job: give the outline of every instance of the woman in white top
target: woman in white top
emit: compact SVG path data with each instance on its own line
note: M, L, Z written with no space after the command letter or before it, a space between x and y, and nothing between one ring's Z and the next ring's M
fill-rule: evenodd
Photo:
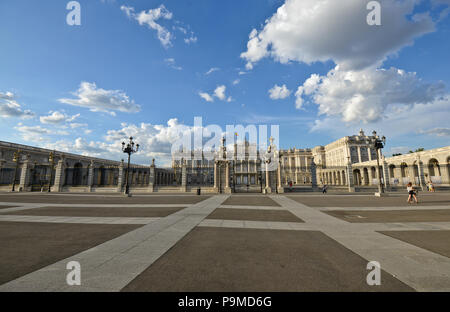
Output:
M407 202L410 203L412 202L412 199L414 199L417 205L418 202L417 197L417 195L415 189L413 187L411 182L407 184L407 190L409 195L408 198Z

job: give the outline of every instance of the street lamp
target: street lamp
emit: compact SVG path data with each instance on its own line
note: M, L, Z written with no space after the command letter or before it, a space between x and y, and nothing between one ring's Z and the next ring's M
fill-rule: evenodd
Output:
M50 175L48 188L48 192L51 192L51 184L53 177L54 160L54 152L50 152L49 156L50 170Z
M379 157L379 151L383 148L386 143L386 138L385 136L379 137L376 132L375 129L372 133L373 137L373 141L367 140L368 145L369 144L373 143L372 144L376 151L377 164L379 181L379 194L384 193L384 187L383 183L381 179L382 175L382 172L380 168Z
M140 145L138 144L137 143L135 147L135 142L133 141L133 137L129 137L129 143L122 142L122 151L127 154L128 154L128 163L126 173L126 185L125 194L129 197L131 197L129 190L129 176L130 162L131 154L138 152L139 148Z
M15 187L17 175L21 153L21 151L20 150L16 150L18 151L14 152L13 158L13 162L16 162L16 166L15 167L13 183L12 188L12 192L16 191L15 190Z

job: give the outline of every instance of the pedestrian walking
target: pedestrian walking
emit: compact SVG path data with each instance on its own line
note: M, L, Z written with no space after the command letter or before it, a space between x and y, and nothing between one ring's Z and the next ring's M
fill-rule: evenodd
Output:
M417 192L412 185L411 181L410 183L407 184L408 198L407 202L410 203L408 204L412 203L413 198L415 202L417 204L418 204L417 193Z
M322 193L325 194L327 193L327 188L329 187L325 184L322 189Z

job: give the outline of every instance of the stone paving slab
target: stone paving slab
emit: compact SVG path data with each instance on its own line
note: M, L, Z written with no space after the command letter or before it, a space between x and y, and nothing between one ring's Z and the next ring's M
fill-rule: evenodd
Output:
M413 204L413 205L398 207L400 206L389 206L367 207L319 207L318 210L323 211L355 211L362 210L373 211L396 210L433 210L437 209L441 210L448 209L450 210L450 205L446 206L425 206L417 205Z
M137 229L140 226L134 225L110 225L66 224L38 223L7 222L0 222L0 248L1 252L0 261L0 284L7 282L19 277L76 254L112 239L130 231Z
M442 230L438 231L385 231L379 232L383 234L408 243L418 247L423 248L430 251L450 258L450 230Z
M197 225L226 199L227 195L217 195L166 217L153 222L102 244L23 276L0 286L0 291L119 291L167 251ZM66 281L66 264L70 261L78 261L82 269L82 286L67 286Z
M40 216L60 216L83 217L164 217L181 210L185 207L153 207L149 208L137 207L124 207L120 208L100 207L90 206L92 207L42 207L17 211L11 211L0 213L0 215L17 215Z
M0 202L25 203L41 203L64 204L74 202L81 204L159 204L182 204L182 205L198 203L210 197L205 195L197 196L182 195L174 196L170 195L158 196L138 196L128 197L117 195L86 195L88 196L65 194L64 195L58 194L42 194L31 196L32 195L14 194L2 194L0 197Z
M91 224L139 224L143 225L155 221L160 219L158 218L133 218L111 217L66 217L44 216L27 216L5 215L0 215L0 222L27 222L50 223L68 223Z
M269 197L268 196L256 195L232 195L222 204L225 205L238 205L243 206L241 205L250 206L278 206L279 208L279 204L278 204Z
M197 227L186 236L164 255L126 286L122 291L276 291L413 291L413 289L382 271L383 285L374 287L368 286L366 282L367 271L366 269L367 261L318 231L290 231L232 228Z
M243 209L266 210L286 210L282 207L272 206L257 206L239 205L222 205L218 207L220 208L229 209Z
M291 222L304 222L290 212L286 210L266 210L244 209L228 209L218 208L211 213L207 218L208 219L240 220L257 221L268 221Z
M314 230L314 227L309 225L305 223L291 222L279 222L257 221L243 221L231 220L209 219L205 219L197 226L212 227L224 227L237 228L260 229L266 229L289 230Z
M344 196L336 196L332 195L314 196L290 195L285 195L289 198L302 204L312 207L374 207L385 206L408 207L407 199L408 197L405 190L405 195L391 195L387 197L375 197L374 195ZM427 194L422 196L419 192L419 206L450 206L450 195L446 194Z
M419 291L450 291L450 259L446 257L395 239L374 231L368 224L349 223L321 212L314 208L309 207L284 196L272 196L278 203L327 235L352 251L369 261L378 261L383 269L408 285Z
M331 216L353 223L379 223L402 222L450 222L450 209L441 210L433 209L429 209L427 210L398 210L390 211L386 210L380 211L369 211L365 210L353 211L355 210L349 211L344 210L340 211L326 211L325 213Z

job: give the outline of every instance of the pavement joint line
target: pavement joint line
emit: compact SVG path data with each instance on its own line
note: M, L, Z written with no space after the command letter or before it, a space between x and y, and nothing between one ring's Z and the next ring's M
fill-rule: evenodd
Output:
M362 207L310 207L313 208L318 208L319 211L356 211L360 210L369 211L377 211L398 210L398 211L405 210L427 210L442 209L440 210L450 209L450 205L444 206L441 205L437 206L420 206L420 203L419 205L404 206L400 207L398 206L394 206Z
M382 269L394 276L401 281L418 291L450 291L450 258L443 256L377 232L373 228L360 224L356 225L336 218L282 195L271 196L274 200L310 225L314 226L316 230L321 231L334 240L362 257L368 261L379 261Z
M20 208L16 210L30 209L44 207L62 207L81 208L85 207L94 208L103 208L101 207L110 208L128 208L126 207L133 208L164 208L183 207L187 208L196 204L66 204L44 203L29 203L7 202L0 202L0 205L12 205L18 207L5 208L0 210L0 212L7 211L16 211L13 209Z
M101 291L119 291L158 259L194 228L227 199L230 195L215 195L172 214L143 226L99 245L8 282L0 286L0 292L7 291L74 291L86 291L94 289ZM82 286L70 287L66 284L66 277L67 273L66 264L74 260L80 262L82 273Z
M0 221L17 222L27 222L58 223L62 223L95 224L146 224L161 219L158 217L142 217L138 218L120 217L97 217L65 216L61 217L55 216L28 216L4 215L0 215Z
M286 210L285 208L276 206L259 206L254 205L250 206L242 205L222 205L217 208L226 209L243 209L262 210Z

